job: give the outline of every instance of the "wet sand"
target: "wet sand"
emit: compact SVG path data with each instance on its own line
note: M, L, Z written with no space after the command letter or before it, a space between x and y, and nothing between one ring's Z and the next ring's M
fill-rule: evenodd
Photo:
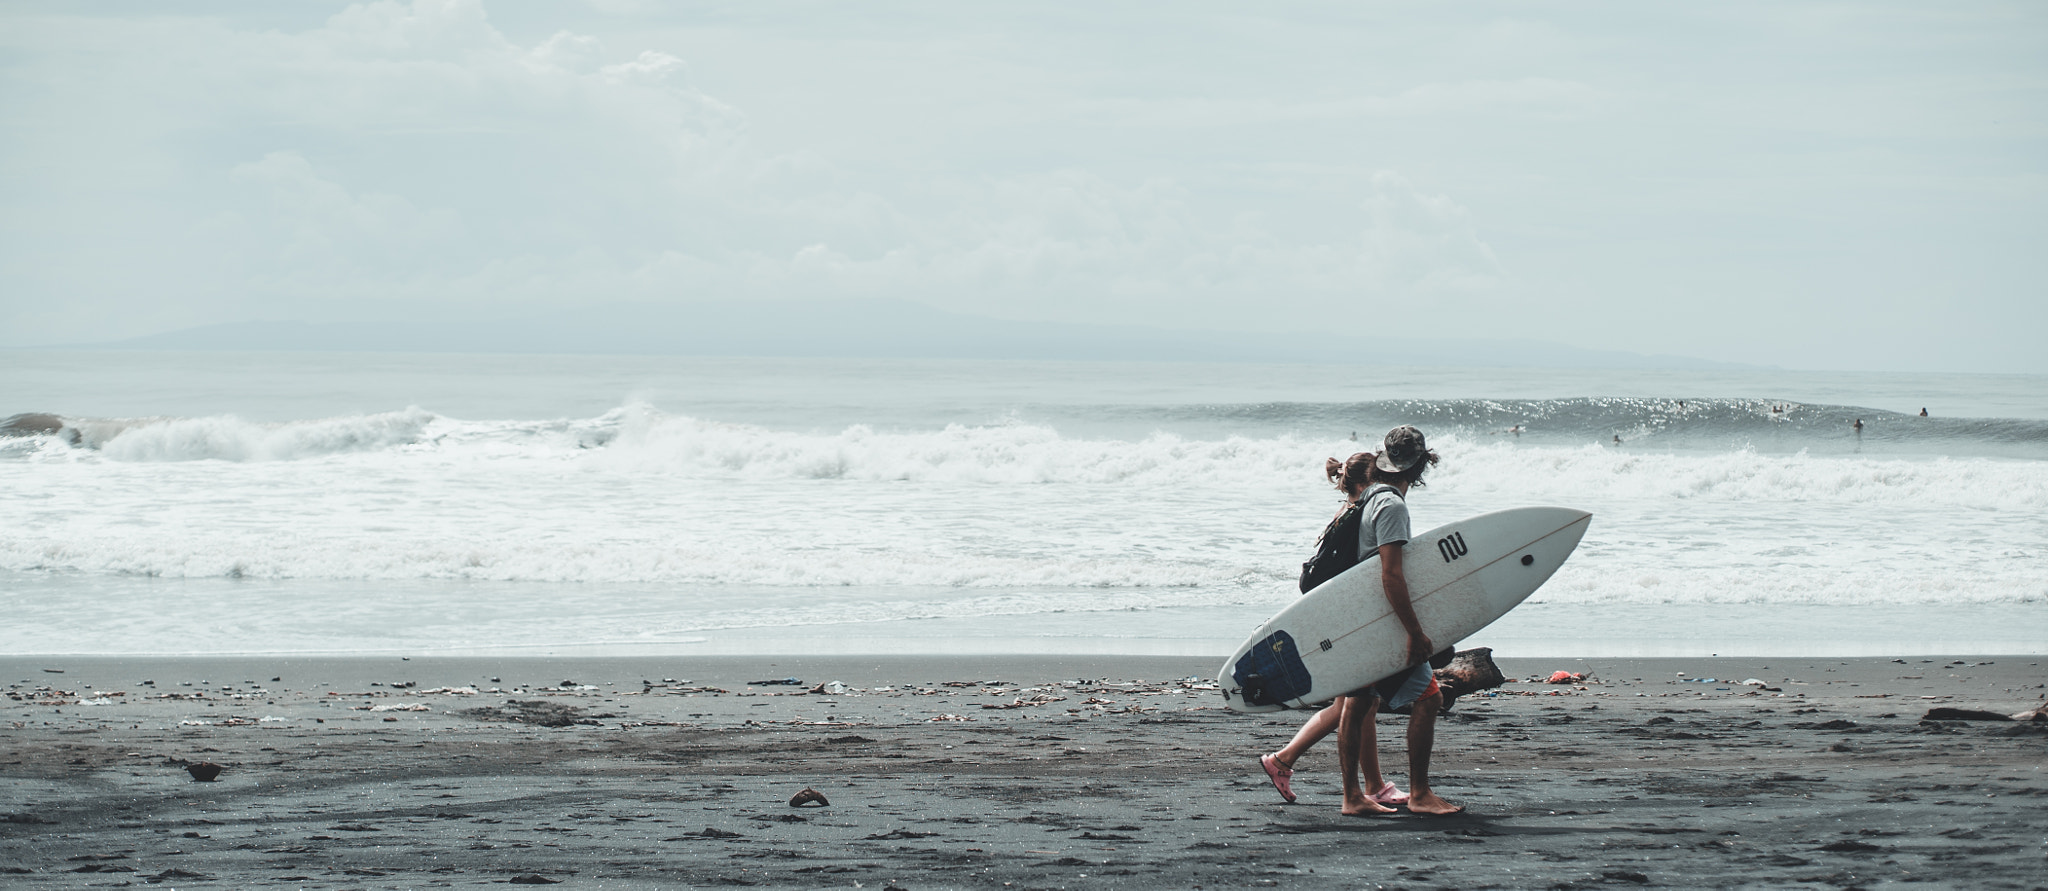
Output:
M1170 658L172 659L0 658L0 885L23 888L276 886L371 889L555 883L584 889L743 886L810 888L1376 887L1437 888L2048 886L2048 723L1925 721L1935 706L2016 713L2048 697L2048 658L1498 660L1512 678L1591 671L1581 686L1519 682L1457 703L1438 733L1438 791L1471 810L1452 818L1340 816L1333 739L1303 759L1294 782L1301 802L1283 804L1255 762L1290 736L1305 714L1234 715L1206 685L1214 660ZM1381 720L1382 755L1405 787L1399 717ZM829 797L829 807L790 808L788 798L808 786ZM195 782L183 765L203 760L224 766L217 782ZM801 686L748 684L794 676ZM837 680L844 692L804 692Z

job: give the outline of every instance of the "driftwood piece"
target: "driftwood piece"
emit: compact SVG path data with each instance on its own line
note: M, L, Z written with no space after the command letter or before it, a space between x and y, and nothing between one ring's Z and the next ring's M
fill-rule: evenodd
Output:
M823 794L811 788L807 787L792 797L789 802L789 807L796 807L815 806L820 807L829 806L829 802Z
M1497 687L1504 683L1507 678L1492 661L1492 648L1481 647L1457 652L1448 666L1435 670L1434 675L1442 692L1443 702L1440 712L1449 712L1457 697ZM1391 711L1404 714L1411 712L1413 708L1405 706Z

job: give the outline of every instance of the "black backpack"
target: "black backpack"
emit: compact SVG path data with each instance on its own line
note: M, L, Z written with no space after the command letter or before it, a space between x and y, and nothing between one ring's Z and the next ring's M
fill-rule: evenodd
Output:
M1378 488L1392 488L1383 484L1369 488L1327 525L1319 540L1316 554L1303 564L1299 582L1300 592L1305 593L1360 563L1365 556L1358 553L1363 513L1366 503Z

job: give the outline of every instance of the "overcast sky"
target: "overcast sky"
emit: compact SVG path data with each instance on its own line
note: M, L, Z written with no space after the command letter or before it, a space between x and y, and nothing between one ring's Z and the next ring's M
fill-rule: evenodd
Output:
M1514 338L1804 368L2048 372L2048 3L2016 3L889 3L419 0L415 3L7 3L0 18L0 345L92 341L233 320L461 319L598 303L887 297L1005 318L1208 328Z

